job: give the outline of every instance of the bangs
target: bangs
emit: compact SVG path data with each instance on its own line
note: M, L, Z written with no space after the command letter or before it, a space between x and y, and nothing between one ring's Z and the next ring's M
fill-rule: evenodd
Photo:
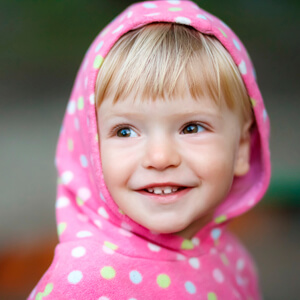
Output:
M99 71L96 84L96 101L98 108L106 97L112 97L114 103L129 96L143 100L169 99L182 98L188 93L196 100L203 98L211 99L218 105L226 105L231 109L237 108L237 102L242 102L241 111L243 115L251 112L250 102L243 82L236 66L228 52L216 38L203 34L188 26L170 23L153 23L129 32L120 38L107 55Z

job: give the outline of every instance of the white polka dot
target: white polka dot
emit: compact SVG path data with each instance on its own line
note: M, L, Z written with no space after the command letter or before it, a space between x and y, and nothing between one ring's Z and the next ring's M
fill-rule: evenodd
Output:
M167 1L169 4L176 5L180 4L180 1L178 0L169 0Z
M213 272L213 276L215 280L219 283L222 283L224 281L224 277L222 273L219 269L214 269Z
M127 14L127 18L131 18L133 14L132 10L131 12L130 10Z
M102 47L104 43L103 41L100 41L96 47L95 50L95 52L98 52Z
M97 300L110 300L108 297L102 296Z
M119 231L120 234L127 237L131 237L132 235L132 233L122 228L120 228Z
M236 280L238 285L243 286L247 284L247 280L243 279L240 275L236 275Z
M255 199L253 198L249 200L247 204L248 204L248 206L252 207L255 203Z
M98 210L98 214L104 218L107 219L109 218L109 216L107 212L104 207L100 207Z
M87 166L88 168L88 161L85 155L81 154L83 155L80 155L80 160L82 167L86 168Z
M89 61L90 60L86 59L83 66L83 70L85 70L86 69L89 62Z
M122 222L121 225L122 228L128 231L132 231L132 228L128 223Z
M217 252L216 248L211 248L210 250L210 254L213 255L217 254Z
M186 257L182 254L178 253L177 255L177 259L178 261L182 261L186 260Z
M267 113L266 109L264 109L263 112L263 120L266 121L268 116Z
M242 75L248 74L247 73L247 69L246 64L244 60L242 60L240 64L238 66L239 69Z
M80 125L79 120L76 116L76 118L74 118L74 126L76 130L79 130L80 129Z
M89 117L88 116L86 120L87 122L87 127L89 127L90 121Z
M101 229L102 228L102 224L100 220L94 220L94 224L99 228Z
M124 26L123 24L119 25L112 33L114 34L120 31L121 31Z
M131 299L127 299L130 300L138 300L135 298L129 298Z
M193 244L193 245L198 246L200 245L200 239L196 237L193 237L195 238L191 238L193 239L191 240Z
M82 200L84 201L88 200L91 196L91 192L88 188L84 187L83 187L79 189L77 193L78 197Z
M160 15L160 12L156 12L156 13L147 14L144 16L148 17Z
M245 265L245 261L241 258L239 259L238 260L236 264L237 271L238 270L240 271L243 270Z
M114 254L116 252L114 250L110 248L105 245L103 245L102 248L103 252L110 255Z
M64 185L65 183L65 185L71 182L74 176L72 172L70 171L67 171L63 172L61 178Z
M96 94L92 93L89 98L90 104L93 105L95 104L95 95Z
M237 40L233 39L233 42L236 48L240 51L241 49L239 42Z
M189 261L189 263L193 268L198 269L199 269L200 265L199 259L197 258L190 258Z
M100 194L99 194L102 201L105 202L106 202L106 201L102 193L100 191Z
M148 244L148 248L152 251L155 252L159 252L161 249L162 248L157 245L153 244L149 242Z
M83 276L81 271L76 270L69 273L68 278L68 282L72 284L76 284L80 282L82 280Z
M76 110L76 105L75 101L71 100L68 104L67 108L67 112L70 114L74 114Z
M132 283L137 284L141 283L142 281L142 276L138 271L134 270L129 273L129 277Z
M158 7L153 3L144 3L143 5L144 7L150 9Z
M191 24L191 20L189 18L183 17L176 17L175 20L175 22L180 24L189 25Z
M56 208L62 208L67 206L71 203L70 202L69 198L62 196L63 197L59 197L57 200L56 204Z
M79 213L77 216L79 220L83 222L87 222L88 221L88 217L85 215Z
M191 294L195 294L196 292L196 288L194 284L192 282L188 281L186 282L185 283L185 287L187 292Z
M233 246L230 244L229 243L226 247L226 251L228 252L232 252L233 250Z
M79 246L80 247L73 248L71 254L73 257L78 258L79 258L85 255L86 251L87 250L83 247Z
M206 16L202 14L198 14L197 17L204 20L207 20Z
M82 238L89 237L93 235L90 231L80 231L75 235L79 238Z
M215 240L219 239L219 238L221 235L221 230L218 228L216 228L212 230L211 233L211 237Z

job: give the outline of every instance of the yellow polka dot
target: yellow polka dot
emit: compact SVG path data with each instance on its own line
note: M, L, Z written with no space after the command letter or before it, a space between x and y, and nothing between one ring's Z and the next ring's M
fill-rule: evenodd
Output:
M114 244L107 241L105 241L104 244L105 246L113 250L119 249L118 248L118 246Z
M207 296L207 299L210 300L218 300L216 294L212 292L209 292Z
M227 257L223 252L220 256L222 261L224 264L224 265L228 266L229 265L229 261Z
M98 141L99 137L98 139L98 134L95 135L95 140Z
M78 110L82 110L84 107L84 98L83 97L79 97L77 102L77 106Z
M68 139L67 145L68 143L68 149L69 151L73 151L74 148L74 144L72 139Z
M226 215L222 215L215 218L215 223L218 224L225 222L227 220L227 216Z
M99 69L101 66L104 60L104 59L101 55L97 55L94 61L93 66L95 69Z
M162 288L168 288L170 286L171 282L170 277L168 275L164 274L161 274L157 276L157 284Z
M82 206L84 203L84 202L81 198L77 196L76 199L77 204L78 206Z
M250 98L250 100L253 108L254 107L256 106L256 100L252 98Z
M227 37L227 35L220 27L219 30L226 39Z
M194 246L191 240L187 240L187 239L183 241L181 245L181 249L190 250L194 248Z
M61 235L65 230L67 226L67 223L63 222L61 223L59 223L57 229L58 236L59 235Z
M102 268L100 272L102 277L105 279L109 280L114 278L116 276L116 272L113 267L109 266L106 266Z

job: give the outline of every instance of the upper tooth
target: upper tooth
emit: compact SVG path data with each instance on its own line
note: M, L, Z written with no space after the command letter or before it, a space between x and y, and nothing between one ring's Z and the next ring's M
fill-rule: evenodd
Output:
M152 193L154 191L152 190L154 189L150 188L146 190L149 190L147 191Z
M162 194L162 189L161 188L155 187L154 189L154 193L157 194Z
M172 191L171 187L167 187L165 188L164 189L164 194L168 194L172 193Z
M177 187L173 187L172 190L172 192L175 192L179 189Z

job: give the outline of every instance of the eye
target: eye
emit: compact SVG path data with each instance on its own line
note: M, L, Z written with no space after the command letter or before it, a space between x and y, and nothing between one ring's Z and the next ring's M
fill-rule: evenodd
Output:
M206 129L205 128L199 124L190 124L186 126L185 126L182 131L183 134L192 134L202 132Z
M133 130L130 128L125 127L127 128L122 128L118 130L117 131L116 135L119 137L137 137L137 133Z

